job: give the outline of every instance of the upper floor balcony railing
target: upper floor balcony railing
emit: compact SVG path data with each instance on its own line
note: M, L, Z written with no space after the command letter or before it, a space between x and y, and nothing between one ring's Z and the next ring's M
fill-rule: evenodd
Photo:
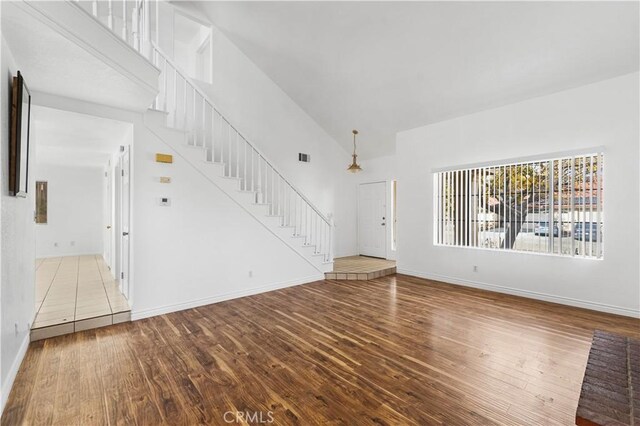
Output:
M151 58L151 43L154 39L158 45L160 14L160 1L154 0L74 0L86 11L91 14L99 21L120 37L137 51L147 58Z

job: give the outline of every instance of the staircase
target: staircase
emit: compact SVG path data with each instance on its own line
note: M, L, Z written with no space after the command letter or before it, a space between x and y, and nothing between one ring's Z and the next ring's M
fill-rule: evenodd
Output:
M110 15L119 8L108 2L107 16L101 16L95 1L89 13L129 43L160 70L159 92L151 107L145 114L145 125L176 153L272 233L323 274L333 269L333 226L331 218L323 214L263 155L261 151L238 131L215 106L211 99L152 41L153 13L158 23L158 1L137 0L133 2L124 2L120 20ZM127 13L127 4L134 5L131 14ZM155 33L157 41L158 28L155 24Z

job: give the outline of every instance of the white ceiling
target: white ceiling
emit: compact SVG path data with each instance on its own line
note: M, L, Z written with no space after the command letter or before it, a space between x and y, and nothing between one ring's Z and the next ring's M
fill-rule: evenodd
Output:
M49 164L69 166L104 167L111 156L119 150L119 146L130 143L129 139L132 134L132 124L93 116L38 106L32 106L32 115L35 149L35 160L37 164Z
M300 106L349 152L352 128L360 129L359 150L364 159L394 153L396 132L639 70L639 26L638 2L198 2L197 7Z

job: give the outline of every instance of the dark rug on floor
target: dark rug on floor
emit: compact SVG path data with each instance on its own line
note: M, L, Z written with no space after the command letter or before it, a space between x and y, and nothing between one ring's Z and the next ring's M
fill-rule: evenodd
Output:
M576 425L635 425L640 426L640 341L612 333L596 330L594 333L576 415Z

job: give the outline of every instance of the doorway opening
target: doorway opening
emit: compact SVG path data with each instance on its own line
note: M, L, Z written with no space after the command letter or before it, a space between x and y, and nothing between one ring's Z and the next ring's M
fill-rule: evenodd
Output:
M175 62L191 77L207 83L211 83L212 59L212 32L211 27L191 17L176 10L173 15L174 25L173 49Z
M397 181L394 179L391 183L391 204L390 213L391 235L391 251L394 252L397 250Z
M128 243L130 194L129 185L129 150L133 137L133 124L35 105L32 109L35 151L33 173L36 183L35 187L36 303L31 339L36 340L130 320L128 272L129 264Z

